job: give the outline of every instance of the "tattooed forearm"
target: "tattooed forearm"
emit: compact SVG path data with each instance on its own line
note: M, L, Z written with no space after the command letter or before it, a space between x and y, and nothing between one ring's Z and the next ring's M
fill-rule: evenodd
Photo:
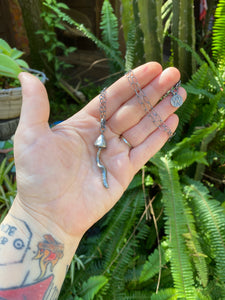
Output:
M32 236L32 233L27 223L24 221L17 218L13 217L20 228L18 231L18 227L13 224L10 224L6 222L3 222L0 226L0 266L3 266L9 264L22 263L24 259L29 248ZM10 256L3 255L3 253L6 253L9 252ZM22 234L20 233L23 232Z
M11 220L3 222L0 226L0 299L6 299L4 300L15 299L19 300L25 299L38 300L57 299L59 293L59 289L55 283L56 274L55 276L54 270L59 261L64 257L64 245L60 243L50 234L45 234L40 241L36 240L30 228L26 222L20 219L11 216Z

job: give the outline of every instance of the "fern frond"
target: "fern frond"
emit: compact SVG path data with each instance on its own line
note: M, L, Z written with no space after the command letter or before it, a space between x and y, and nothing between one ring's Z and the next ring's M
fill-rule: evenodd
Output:
M109 1L110 0L104 0L102 7L101 13L101 17L100 28L102 31L101 36L102 34L102 39L103 43L112 49L118 57L122 56L120 51L119 48L118 35L119 37L118 26L118 21L113 11L113 9ZM113 61L109 61L112 73L116 71L119 68L115 68Z
M173 14L173 10L172 12L173 5L172 0L168 0L162 5L161 10L162 19L164 23L163 34L163 38L165 37L168 32L169 29L171 25Z
M211 59L209 55L207 53L202 47L200 50L201 54L202 53L209 65L211 70L213 73L215 80L215 81L220 89L222 89L224 84L223 83L223 79L221 75L220 70L219 70Z
M218 125L215 123L209 127L195 130L193 134L189 137L184 138L181 142L177 143L175 147L172 149L171 149L169 154L175 158L178 155L182 154L183 151L184 153L186 149L193 149L193 145L195 147L201 143L203 139L210 135L213 132L217 129Z
M151 300L177 300L178 298L177 299L177 294L176 289L170 288L162 290L160 290L157 294L153 294L151 297Z
M215 20L213 28L212 45L212 50L213 56L215 60L218 64L220 66L225 67L225 58L224 60L225 54L225 6L225 2L224 0L220 0L217 5L217 6L214 17L215 17Z
M48 8L52 10L59 16L62 21L66 22L71 25L74 26L80 31L87 37L95 43L97 47L104 51L108 57L114 61L118 66L122 70L124 70L124 62L122 58L115 52L115 50L110 47L102 42L82 24L80 24L68 16L68 15L57 8L52 6L45 2L44 1L44 5L48 7Z
M187 99L184 103L179 109L177 112L178 115L180 120L179 125L176 131L176 134L174 138L175 140L179 140L181 136L183 128L190 120L194 113L196 112L198 103L199 103L199 95L194 96L190 94L189 93ZM208 71L209 67L208 67L207 63L204 63L195 74L194 73L191 79L185 86L186 87L192 86L196 88L197 89L204 89L207 84L208 84Z
M190 179L186 179L189 185L185 189L193 204L195 209L195 211L203 231L204 232L209 235L209 238L211 242L211 246L210 248L212 257L213 257L216 263L216 270L218 278L224 286L225 280L225 224L225 215L221 206L219 202L211 198L207 189L202 183Z
M208 282L208 270L206 262L206 257L207 257L203 252L202 248L199 241L199 237L196 229L195 222L192 211L189 207L186 207L184 216L186 219L187 226L188 228L188 233L185 233L184 235L187 247L189 251L191 259L197 272L199 279L199 280L203 287L206 287Z
M136 32L135 25L133 22L130 26L128 33L126 46L125 63L125 71L128 71L133 68L134 64L135 50L135 34Z
M223 100L225 95L225 92L222 90L215 95L214 96L213 98L209 99L209 104L205 104L202 111L202 124L211 124L209 123L213 121L219 123L220 121L220 115L218 111L219 109L220 104Z
M204 152L199 151L195 151L191 149L186 148L186 149L181 152L180 152L175 155L174 156L174 162L176 162L177 166L178 169L180 170L188 167L194 163L195 162L202 163L200 164L208 165L208 163L206 159L205 160L206 153Z
M123 265L121 264L127 264L130 258L133 253L132 249L132 245L137 246L138 241L135 235L135 239L130 240L129 244L125 244L125 242L129 236L133 231L133 224L137 223L138 216L142 210L142 213L144 208L143 193L140 189L136 191L132 191L132 193L127 193L126 197L128 197L133 200L130 202L129 207L122 205L118 205L119 211L115 212L115 218L112 219L115 220L114 230L112 232L113 236L108 235L107 244L104 245L105 251L104 263L104 267L106 270L110 267L112 270L117 269ZM123 222L120 224L118 217L122 217ZM122 248L123 252L119 252ZM126 246L124 249L124 244ZM120 263L117 262L120 261Z
M102 11L101 12L102 16L100 24L100 28L102 31L102 39L105 44L110 47L116 52L120 55L118 37L118 21L114 13L113 14L113 9L109 1L110 0L104 0L102 7Z
M160 247L161 255L161 264L160 266L160 261L159 250L156 248L154 252L148 257L148 259L143 266L140 277L139 279L140 283L148 280L154 276L159 273L160 268L166 263L166 260L163 249L164 248Z
M188 252L187 251L183 234L187 233L187 226L185 218L182 217L185 212L185 205L179 181L179 176L176 168L172 162L166 158L162 158L156 161L154 158L151 161L159 167L159 172L162 186L163 198L163 202L165 207L166 225L166 233L170 241L171 257L171 269L175 287L177 291L178 297L183 297L186 299L194 299L194 284L192 268Z
M149 297L149 291L144 290L142 291L135 291L127 293L118 293L115 298L112 299L125 300L149 300L150 298L149 299L150 295Z
M174 36L169 34L168 36L173 40L177 42L180 47L184 48L184 49L192 54L196 61L200 66L205 63L204 60L202 60L198 53L192 49L192 47L182 41Z
M95 296L100 290L102 288L106 285L108 281L107 277L101 275L99 276L93 276L89 278L86 282L83 282L82 286L79 292L79 294L82 298L84 300L93 300Z

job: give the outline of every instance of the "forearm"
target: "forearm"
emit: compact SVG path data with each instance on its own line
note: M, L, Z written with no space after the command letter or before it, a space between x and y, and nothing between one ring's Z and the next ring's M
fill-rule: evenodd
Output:
M16 200L15 203L6 217L0 226L0 298L9 299L57 299L58 295L69 265L80 240L80 238L72 238L67 236L55 225L49 224L47 218L38 219L21 208Z

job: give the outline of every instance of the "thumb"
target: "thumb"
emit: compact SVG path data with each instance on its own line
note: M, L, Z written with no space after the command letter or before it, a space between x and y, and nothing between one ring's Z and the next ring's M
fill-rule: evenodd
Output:
M48 96L45 88L41 81L35 76L25 72L21 72L18 77L21 83L22 89L22 105L19 126L22 127L32 127L37 125L41 125L45 126L48 122L50 110L49 105Z

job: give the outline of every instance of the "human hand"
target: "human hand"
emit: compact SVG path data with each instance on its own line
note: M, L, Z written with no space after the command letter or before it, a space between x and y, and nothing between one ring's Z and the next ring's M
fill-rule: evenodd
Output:
M145 114L128 82L127 78L123 77L107 89L107 96L106 127L105 136L108 148L101 152L101 161L107 167L109 190L103 187L101 179L101 173L96 164L96 150L94 143L99 134L99 100L98 96L79 112L67 120L50 129L48 124L49 112L49 105L47 95L44 87L38 79L27 73L21 73L20 77L23 93L23 102L20 121L15 137L15 161L16 165L18 193L15 202L21 208L38 221L49 226L53 224L66 234L73 237L80 236L108 211L115 205L129 184L136 172L164 145L168 138L168 134L157 128ZM179 80L180 75L178 69L170 68L163 71L159 63L151 62L139 67L134 70L135 75L155 109L170 129L174 132L178 124L178 118L174 113L176 109L172 107L169 100L170 96L157 104L158 100ZM122 134L134 148L131 149L118 137ZM179 88L179 93L185 100L186 96L184 88Z

